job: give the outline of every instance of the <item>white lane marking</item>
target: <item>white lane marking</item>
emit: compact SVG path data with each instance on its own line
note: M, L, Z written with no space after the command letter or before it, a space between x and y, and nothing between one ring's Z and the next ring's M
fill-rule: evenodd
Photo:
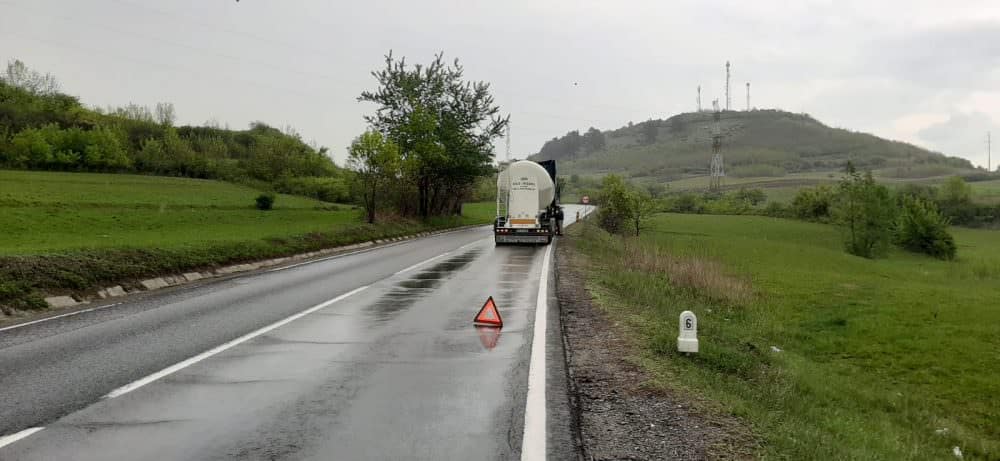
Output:
M122 304L122 302L117 302L109 305L99 306L54 316L14 325L2 328L0 328L0 332L11 330L35 324L72 316L94 311L113 307Z
M423 265L432 261L451 254L451 253L459 251L473 245L481 243L485 238L471 242L460 247L452 251L450 251L429 259L415 264L396 272L392 275L398 275L403 274L419 267Z
M450 252L446 252L442 254L437 256L436 256L424 261L416 263L393 274L394 275L398 275L403 274L432 261L446 256L452 253Z
M0 437L0 448L2 448L25 438L44 429L44 427L32 427L10 435Z
M537 298L529 371L524 421L524 430L522 440L521 461L542 461L546 459L547 444L546 421L546 345L547 310L548 299L547 290L551 254L553 245L549 245L544 255Z
M113 390L101 399L112 399L128 393L148 384L199 362L242 343L271 331L307 315L317 311L369 288L372 285L365 285L348 292L279 321L271 324L204 352L175 364L131 383Z
M477 229L477 227L466 228L451 230L416 238L411 238L386 245L373 245L368 248L351 252L338 254L322 258L310 260L290 265L267 270L266 272L275 272L315 263L354 255L397 246L428 238L440 236L458 232ZM482 228L487 226L478 226ZM468 245L459 248L463 248Z
M433 237L468 230L473 230L477 228L458 229L440 233L424 237L407 239L388 245L375 246L361 250L333 255L319 259L311 260L287 266L266 270L267 273L274 272L314 263L358 254L400 245L425 238ZM11 330L35 324L108 308L123 304L125 302L119 302L108 305L99 306L82 310L13 325L6 327L0 328L0 332ZM458 248L459 250L479 242L478 240ZM253 275L251 274L242 274L241 276Z

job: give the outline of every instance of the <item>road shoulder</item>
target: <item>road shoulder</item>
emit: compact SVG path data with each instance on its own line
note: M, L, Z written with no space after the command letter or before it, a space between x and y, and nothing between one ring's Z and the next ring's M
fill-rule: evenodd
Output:
M745 459L750 457L745 447L746 431L735 418L700 410L696 400L677 392L651 388L645 384L650 380L645 372L628 359L636 355L621 329L594 304L586 286L581 258L573 253L571 237L566 236L556 250L557 291L562 319L561 324L565 340L570 391L573 395L574 416L577 420L582 456L586 460Z

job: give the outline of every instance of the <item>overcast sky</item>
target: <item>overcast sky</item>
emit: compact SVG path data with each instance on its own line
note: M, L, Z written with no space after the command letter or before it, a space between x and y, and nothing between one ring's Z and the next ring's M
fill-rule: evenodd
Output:
M469 78L489 81L504 112L512 114L512 154L518 158L537 151L544 141L573 129L609 128L695 109L696 87L701 84L706 107L724 92L724 62L733 61L733 108L745 108L745 82L751 81L752 106L809 113L827 124L906 141L984 164L986 130L1000 138L1000 0L811 1L635 1L457 0L451 1L203 0L0 0L0 60L19 58L33 68L57 75L66 92L80 96L85 104L98 106L174 102L182 124L202 124L212 118L238 129L257 119L276 126L292 125L307 139L329 147L339 163L350 140L366 128L361 116L374 108L355 100L361 91L375 86L369 71L379 68L388 49L412 62L428 62L438 50L463 61Z

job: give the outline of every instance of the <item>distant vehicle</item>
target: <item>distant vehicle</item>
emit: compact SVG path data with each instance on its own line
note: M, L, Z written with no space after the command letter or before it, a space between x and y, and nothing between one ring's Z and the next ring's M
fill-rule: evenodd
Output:
M580 202L582 204L587 205L590 203L590 199L589 196L585 195L581 197Z
M499 244L512 243L534 243L547 244L551 243L553 236L562 234L563 210L559 203L559 192L554 161L536 162L523 160L514 162L498 175L497 215L494 225L495 242Z

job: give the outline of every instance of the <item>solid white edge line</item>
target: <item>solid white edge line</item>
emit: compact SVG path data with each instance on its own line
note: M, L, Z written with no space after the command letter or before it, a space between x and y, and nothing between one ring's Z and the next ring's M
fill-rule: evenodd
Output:
M337 254L322 258L306 261L291 265L265 270L265 273L275 272L310 264L372 251L400 245L421 239L407 239L388 245L375 246L361 250L345 253ZM124 301L115 303L81 310L44 318L0 328L0 332L15 329L49 321L113 307L124 303ZM430 236L429 237L448 234L461 231L474 229L475 227L451 230ZM476 241L458 248L459 250L479 242ZM251 274L240 274L240 276L253 275Z
M175 364L164 369L109 392L102 399L112 399L128 393L148 384L215 355L242 343L271 331L309 314L317 311L369 288L372 285L365 285L348 292L298 313L247 334L197 355Z
M11 330L35 324L49 321L72 316L116 306L122 304L122 302L118 302L112 304L94 307L81 310L35 320L6 327L0 328L0 332Z
M44 429L44 427L32 427L10 435L0 437L0 448L4 447L11 444L28 437Z
M549 245L544 255L536 304L536 309L529 366L528 384L525 408L521 456L521 461L541 461L546 459L547 444L546 421L546 341L548 295L547 291L549 270L551 255L553 245Z

